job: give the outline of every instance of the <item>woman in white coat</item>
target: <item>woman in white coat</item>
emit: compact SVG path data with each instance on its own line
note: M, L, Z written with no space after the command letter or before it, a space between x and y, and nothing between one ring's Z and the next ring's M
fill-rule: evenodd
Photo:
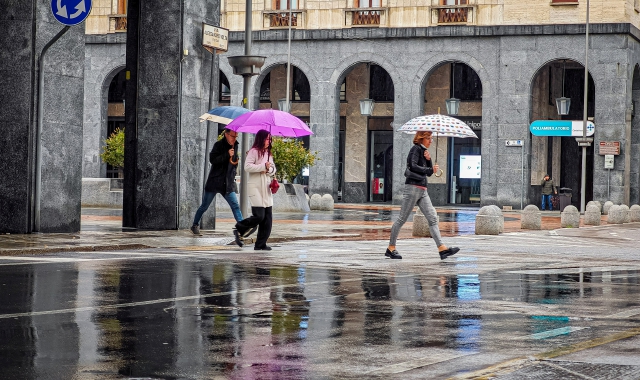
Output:
M271 232L272 226L272 216L273 196L269 186L276 170L271 152L271 136L269 132L265 130L260 130L256 136L252 147L247 154L244 167L248 174L247 179L247 191L253 215L237 223L233 232L237 244L242 247L244 244L243 239L258 229L254 250L271 250L271 247L266 244Z

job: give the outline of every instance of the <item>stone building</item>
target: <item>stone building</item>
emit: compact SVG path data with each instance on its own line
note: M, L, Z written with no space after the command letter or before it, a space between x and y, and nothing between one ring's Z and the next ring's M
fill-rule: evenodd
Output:
M288 26L291 19L293 32L291 46L292 81L305 91L292 90L291 112L308 121L315 134L310 137L309 146L320 153L320 160L309 172L309 193L330 193L344 202L400 201L405 161L411 137L393 131L411 118L428 113L446 113L445 98L461 98L458 117L476 129L479 140L438 138L438 162L446 174L439 178L431 177L429 190L434 204L498 204L519 208L521 204L538 203L541 177L548 172L560 186L573 189L572 204L579 206L582 150L573 137L532 136L528 126L535 120L583 120L586 0L534 0L524 3L518 0L432 0L426 1L348 0L337 2L314 0L253 1L253 55L267 56L261 75L254 79L250 101L253 107L278 107L278 100L284 97ZM610 199L617 203L639 203L639 123L634 105L640 94L639 2L631 0L591 0L590 11L588 118L595 123L594 144L587 149L587 174L586 201ZM221 1L221 25L231 30L228 56L243 55L245 1L239 0ZM598 154L598 144L607 141L619 141L621 148L612 171L604 170L604 157ZM219 66L229 82L232 100L241 98L242 81L223 58ZM572 100L568 114L559 116L555 101L562 96ZM369 117L360 113L360 99L375 99L374 111ZM506 146L509 140L523 140L523 146ZM480 174L467 168L481 166Z

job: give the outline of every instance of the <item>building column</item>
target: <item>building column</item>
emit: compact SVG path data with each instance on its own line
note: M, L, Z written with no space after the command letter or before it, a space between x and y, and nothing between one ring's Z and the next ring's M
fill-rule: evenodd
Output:
M317 152L316 164L310 167L309 186L309 194L330 194L337 200L339 167L338 161L339 147L339 103L336 99L337 93L336 84L325 81L320 81L310 84L315 87L311 90L310 108L310 123L313 134L310 138L310 152Z
M22 1L3 6L2 21L5 27L0 40L4 53L0 58L0 76L2 80L2 106L0 110L0 126L6 138L0 140L0 170L3 174L0 183L0 232L27 233L34 231L36 159L36 134L38 119L38 60L43 47L64 27L54 19L49 2ZM72 27L49 48L44 60L44 78L43 106L40 210L40 232L77 232L80 228L80 208L82 168L82 129L83 121L82 108L84 73L84 27Z
M219 1L187 0L159 4L140 0L130 0L128 6L127 68L132 85L127 85L126 110L126 132L123 226L144 229L172 229L189 227L202 198L204 161L206 137L206 124L199 122L198 117L207 111L208 105L211 64L211 55L201 47L202 22L215 25L219 24Z

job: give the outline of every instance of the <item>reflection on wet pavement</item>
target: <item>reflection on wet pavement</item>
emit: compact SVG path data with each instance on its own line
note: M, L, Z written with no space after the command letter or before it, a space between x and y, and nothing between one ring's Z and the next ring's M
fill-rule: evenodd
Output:
M349 270L212 263L208 260L118 260L1 267L0 316L2 341L0 360L4 378L95 378L136 377L159 378L339 378L368 373L374 376L398 372L397 363L417 367L489 351L528 352L533 348L566 344L579 339L587 330L600 327L589 319L608 314L611 308L639 308L637 291L640 280L639 270L595 270L589 273L575 267L564 273L520 272L476 274L471 271L473 262L461 260L467 271L443 277L405 273L386 274L353 272ZM448 368L447 376L475 369L472 363ZM583 318L568 318L580 306Z

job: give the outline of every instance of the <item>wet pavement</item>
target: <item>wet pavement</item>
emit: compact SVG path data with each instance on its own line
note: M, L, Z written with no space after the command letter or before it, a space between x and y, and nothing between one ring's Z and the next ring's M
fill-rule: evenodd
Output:
M280 229L269 253L227 244L226 220L202 237L191 237L184 231L140 231L129 234L100 228L102 224L115 227L119 215L97 215L93 211L82 220L93 227L78 234L57 236L1 237L0 244L8 254L0 256L0 361L3 379L272 379L393 378L402 379L487 378L510 379L640 379L640 224L575 229L520 231L518 214L506 214L504 235L478 236L469 233L468 218L475 210L441 210L442 226L451 223L444 242L463 248L456 256L440 261L431 238L409 238L411 227L405 227L397 246L404 260L383 259L391 221L397 209L313 214L299 220L279 215L275 224ZM8 247L22 238L34 245L22 254ZM141 245L142 249L126 249L125 243ZM549 214L547 227L560 217ZM70 245L74 239L91 245ZM34 250L49 243L51 250Z

